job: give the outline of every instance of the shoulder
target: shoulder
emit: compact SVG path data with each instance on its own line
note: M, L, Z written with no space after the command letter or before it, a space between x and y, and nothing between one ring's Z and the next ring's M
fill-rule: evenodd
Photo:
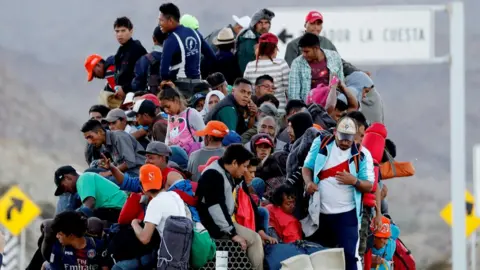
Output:
M327 57L341 58L338 52L331 50L327 49L323 49L324 52Z
M199 185L201 182L208 181L208 185L210 185L212 181L218 181L222 179L223 181L223 176L220 172L215 169L206 169L202 174L199 180Z
M290 41L287 45L287 49L294 49L298 48L298 44L301 37L302 36L298 37Z
M297 57L292 61L291 67L294 68L292 67L297 67L304 59L302 55L301 55Z
M85 172L80 175L77 182L86 181L95 181L99 178L101 178L101 176L99 174L91 172Z

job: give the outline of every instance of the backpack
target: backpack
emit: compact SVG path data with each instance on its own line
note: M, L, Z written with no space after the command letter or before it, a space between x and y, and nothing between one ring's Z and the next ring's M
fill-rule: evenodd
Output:
M153 250L159 249L158 248L160 241L159 231L155 230L149 243L145 245L140 242L136 236L132 226L129 223L128 225L114 224L111 228L110 232L107 237L107 255L112 258L115 262L120 261L134 259L139 258L147 254L151 254Z
M191 128L189 121L189 113L191 109L192 108L188 108L186 114L186 123L188 131L191 136L193 140L193 142L189 144L189 149L185 149L188 155L189 155L193 152L201 148L202 137L199 137L198 143L196 140Z
M158 255L157 270L165 270L169 269L184 270L188 270L192 245L193 235L193 223L189 218L178 216L169 216L166 220L160 245Z
M160 84L161 80L160 75L160 61L154 58L152 54L150 53L149 53L145 55L150 64L149 65L147 71L147 91L148 91L156 95L158 94L158 88Z
M399 238L397 238L396 241L396 247L395 252L393 257L394 269L397 270L414 270L416 269L416 265L415 260L411 252Z
M206 265L208 261L212 260L215 256L216 252L216 245L215 241L211 238L209 233L205 228L201 229L194 228L193 231L192 245L190 257L190 263L193 268L197 269L202 267Z

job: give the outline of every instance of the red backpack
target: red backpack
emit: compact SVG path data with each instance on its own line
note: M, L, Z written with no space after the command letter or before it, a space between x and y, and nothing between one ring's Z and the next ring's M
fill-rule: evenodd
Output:
M414 270L416 269L415 260L411 252L400 239L396 239L396 249L393 257L394 267L395 270Z

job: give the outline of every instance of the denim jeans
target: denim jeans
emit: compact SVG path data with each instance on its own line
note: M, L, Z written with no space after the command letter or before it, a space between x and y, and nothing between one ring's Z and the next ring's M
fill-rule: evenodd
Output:
M267 209L263 207L258 207L258 212L261 218L263 226L264 226L264 231L267 232L269 227L269 213Z
M126 260L117 262L112 268L112 270L130 270L139 269L141 265L142 266L145 267L150 265L155 257L153 256L156 256L156 252L151 253L153 254L147 254L140 258L141 264L140 266L139 264L139 260L137 259Z

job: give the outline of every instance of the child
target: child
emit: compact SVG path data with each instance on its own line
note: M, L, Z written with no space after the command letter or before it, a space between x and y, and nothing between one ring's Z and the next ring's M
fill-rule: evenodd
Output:
M293 243L298 240L302 240L302 230L300 222L293 216L293 214L295 207L295 190L286 185L280 185L274 192L272 198L272 204L265 206L269 212L269 224L274 230L280 240L285 243Z
M399 230L397 226L391 223L387 217L383 216L382 219L382 224L381 228L375 228L374 220L373 219L370 228L374 232L372 236L369 237L367 247L372 249L366 254L371 254L371 264L370 268L373 270L375 269L384 270L389 270L393 269L392 266L393 256L395 252L396 246L396 240L399 234Z

